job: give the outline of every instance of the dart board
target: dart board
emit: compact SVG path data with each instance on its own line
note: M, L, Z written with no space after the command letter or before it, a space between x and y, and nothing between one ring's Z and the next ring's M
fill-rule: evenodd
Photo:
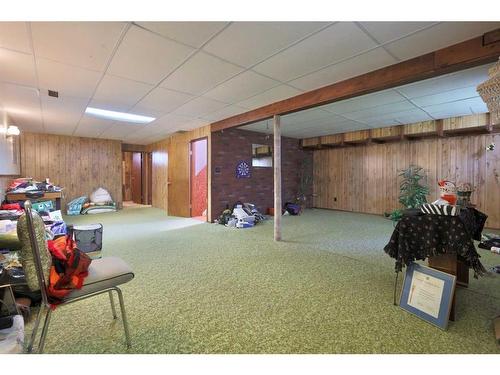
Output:
M250 178L250 165L245 161L241 161L237 164L236 169L236 178Z

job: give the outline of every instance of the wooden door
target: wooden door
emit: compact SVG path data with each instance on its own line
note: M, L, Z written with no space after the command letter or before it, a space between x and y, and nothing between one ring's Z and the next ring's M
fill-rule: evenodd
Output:
M134 152L132 156L132 171L131 175L132 197L132 201L135 203L142 204L142 152Z
M205 218L206 221L208 206L208 178L208 165L207 138L203 138L197 140L191 141L190 146L190 216L193 217Z
M132 152L122 152L122 161L123 165L122 170L123 177L122 186L123 184L122 192L124 201L131 201L132 199Z
M152 156L150 152L142 152L142 193L143 191L142 198L142 204L152 205Z

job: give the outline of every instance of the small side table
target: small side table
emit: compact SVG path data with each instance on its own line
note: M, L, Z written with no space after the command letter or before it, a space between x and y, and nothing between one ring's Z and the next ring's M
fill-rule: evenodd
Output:
M44 200L55 200L56 210L61 210L61 204L62 192L58 191L52 192L48 191L44 192L42 196L35 198L31 198L25 193L6 193L6 199L9 201L22 201L29 200L33 202Z
M456 253L445 253L440 255L432 256L428 256L428 263L429 267L433 268L446 273L454 275L457 277L456 282L457 286L468 287L469 281L469 268L466 263L459 258ZM451 321L455 321L455 294L453 297L452 305L449 318Z

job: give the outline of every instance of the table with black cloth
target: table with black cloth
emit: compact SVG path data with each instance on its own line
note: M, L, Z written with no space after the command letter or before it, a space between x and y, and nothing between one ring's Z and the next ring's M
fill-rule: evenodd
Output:
M480 256L476 250L473 240L481 240L481 235L487 216L474 208L461 208L459 216L452 216L425 214L403 216L396 226L388 244L384 247L384 251L391 257L396 259L395 266L396 273L401 272L403 267L408 265L417 260L429 259L429 266L457 276L457 286L468 286L469 268L473 269L475 279L487 272L479 260ZM452 309L449 319L454 320L455 314L454 301L453 297Z
M384 251L391 257L396 259L395 271L400 272L403 266L407 265L416 260L424 260L429 257L447 253L454 253L465 261L468 267L473 269L475 277L483 275L486 271L480 261L473 240L481 240L481 233L488 216L474 208L461 209L459 216L450 216L426 214L415 216L403 216L396 226L388 244L384 247Z

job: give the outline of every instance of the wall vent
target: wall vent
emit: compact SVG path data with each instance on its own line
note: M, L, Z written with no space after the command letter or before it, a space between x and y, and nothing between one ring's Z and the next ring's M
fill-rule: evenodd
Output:
M58 98L58 91L50 90L48 90L48 95L52 97Z

